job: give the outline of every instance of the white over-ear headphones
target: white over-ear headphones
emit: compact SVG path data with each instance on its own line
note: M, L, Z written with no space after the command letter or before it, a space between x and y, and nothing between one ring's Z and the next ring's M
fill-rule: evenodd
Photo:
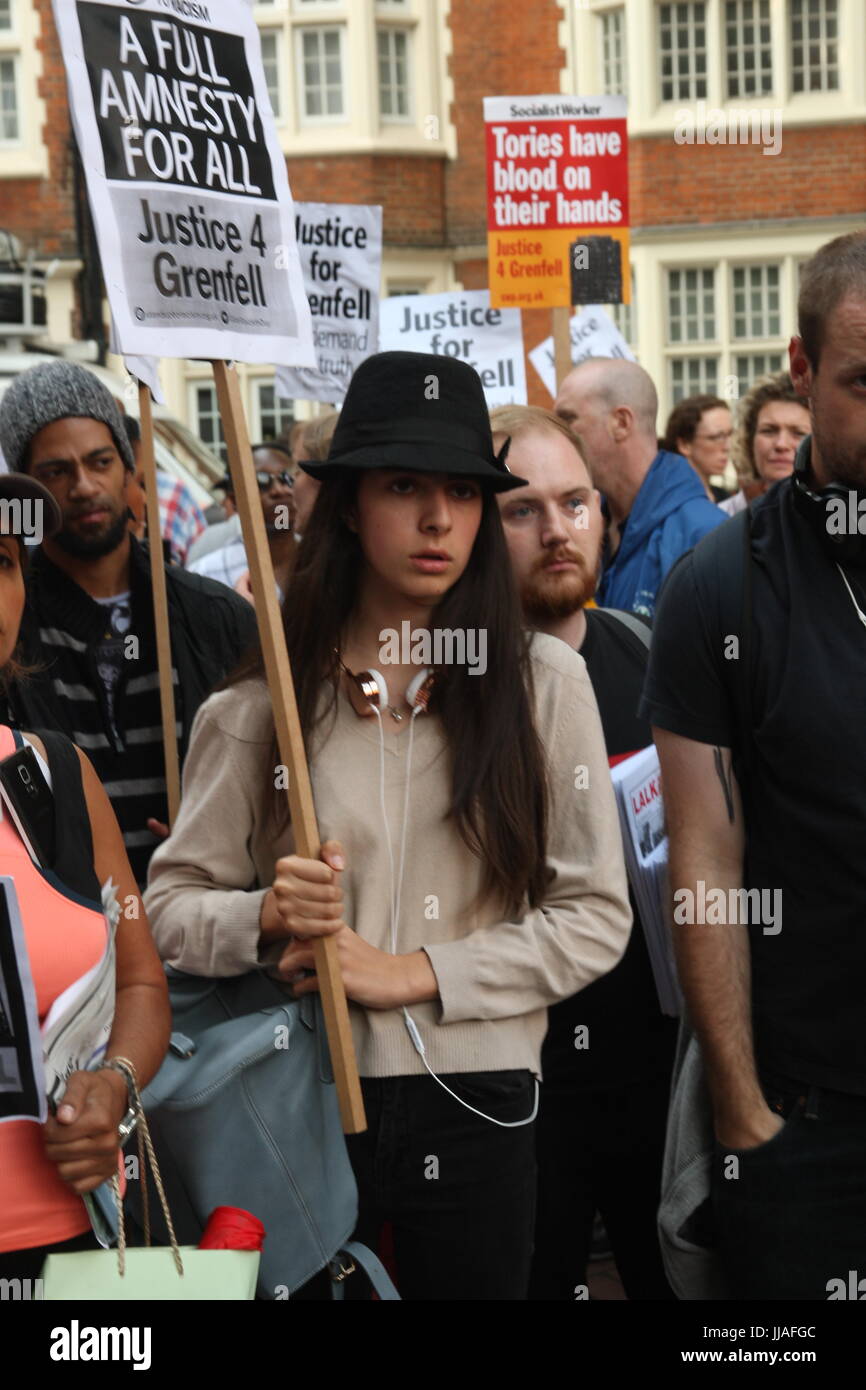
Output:
M426 711L435 676L428 668L423 668L407 687L405 699L412 712L409 732L399 860L399 866L395 868L385 793L385 754L381 710L386 709L398 722L405 716L390 704L387 683L383 675L374 668L355 674L347 667L335 648L339 664L347 679L347 689L353 709L361 717L375 716L378 720L380 753L379 766L379 796L382 819L391 872L391 952L397 955L397 936L404 871L411 776L414 723L418 715ZM415 1020L410 1015L407 1007L403 1006L401 1010L412 1044L428 1074L464 1108L500 1127L521 1127L534 1121L538 1110L540 1087L536 1078L534 1101L531 1113L526 1119L506 1122L480 1111L459 1096L434 1072L427 1060L425 1045Z
M386 708L398 723L404 715L391 704L386 679L379 671L374 668L355 674L340 659L340 665L348 678L347 687L350 700L355 711L360 717L368 717ZM426 666L412 679L405 693L405 700L410 709L426 711L435 676Z

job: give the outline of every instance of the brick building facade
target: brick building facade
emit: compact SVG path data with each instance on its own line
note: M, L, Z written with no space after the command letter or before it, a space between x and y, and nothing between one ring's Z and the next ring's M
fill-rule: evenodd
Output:
M826 238L862 224L866 215L866 11L861 0L585 0L535 0L527 7L508 0L260 0L253 10L262 34L265 73L296 199L382 203L384 211L383 293L483 287L486 282L482 98L492 94L628 93L634 304L615 313L634 349L658 382L663 409L691 390L712 389L735 395L755 374L780 364L793 321L799 266ZM50 284L49 336L57 343L99 335L99 290L69 126L65 82L49 0L0 0L0 222L55 269ZM757 143L680 143L675 136L683 111L729 114L755 107L778 126L780 149ZM215 400L207 370L195 364L166 363L163 373L170 405L206 437L216 430ZM253 434L281 424L268 369L243 373ZM549 333L549 314L538 310L523 314L527 349ZM529 364L526 375L533 402L550 403L544 387Z

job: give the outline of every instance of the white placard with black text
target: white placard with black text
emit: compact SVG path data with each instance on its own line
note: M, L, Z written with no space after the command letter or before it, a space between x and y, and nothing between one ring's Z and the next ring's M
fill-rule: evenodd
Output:
M479 373L489 408L505 404L527 404L521 315L518 309L492 309L487 289L418 296L395 296L383 300L380 313L380 349L412 351L447 356L467 362Z
M635 357L622 334L605 310L599 306L588 306L573 316L570 322L571 350L572 366L590 357L603 358L617 358L634 361ZM529 353L529 360L542 379L552 398L556 396L556 379L553 337L548 337Z
M159 357L230 359L259 363L314 364L311 325L295 241L292 198L264 78L258 29L246 0L54 0L54 10L67 74L71 112L84 168L118 346L123 354Z
M382 253L382 208L378 206L343 204L295 203L295 227L304 282L313 322L313 339L318 361L317 370L282 367L276 371L277 396L341 403L353 373L361 361L378 350L379 324L379 295Z

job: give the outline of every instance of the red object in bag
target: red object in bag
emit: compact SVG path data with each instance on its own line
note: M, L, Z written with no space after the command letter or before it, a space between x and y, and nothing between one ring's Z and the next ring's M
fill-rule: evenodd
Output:
M198 1248L203 1249L223 1249L257 1251L262 1251L265 1232L263 1224L251 1213L243 1209L227 1206L221 1206L214 1209L209 1217Z

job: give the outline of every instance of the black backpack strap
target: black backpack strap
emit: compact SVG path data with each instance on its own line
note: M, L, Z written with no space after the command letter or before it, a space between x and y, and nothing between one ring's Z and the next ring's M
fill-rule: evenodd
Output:
M41 728L32 730L43 742L52 779L55 813L55 852L54 872L63 883L92 900L100 901L100 887L93 866L93 843L90 819L83 787L80 761L74 745L66 736L53 730Z

